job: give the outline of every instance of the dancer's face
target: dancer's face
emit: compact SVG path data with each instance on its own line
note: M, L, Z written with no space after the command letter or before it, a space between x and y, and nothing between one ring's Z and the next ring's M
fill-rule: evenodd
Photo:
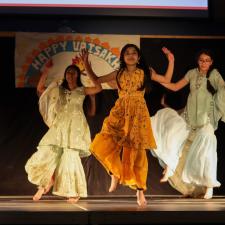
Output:
M77 75L77 71L71 68L67 70L66 73L66 79L68 83L69 87L73 87L76 86L78 74Z
M198 64L200 72L205 73L207 73L209 69L213 62L212 58L210 56L203 53L203 54L200 55L198 59Z
M129 47L125 50L124 55L124 60L127 66L128 65L136 65L138 63L139 57L137 50L133 47Z

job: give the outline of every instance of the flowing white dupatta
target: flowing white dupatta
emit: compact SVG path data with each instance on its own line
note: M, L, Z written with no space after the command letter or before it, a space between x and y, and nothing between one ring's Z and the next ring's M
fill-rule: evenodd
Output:
M52 126L55 120L57 113L59 110L59 105L60 91L59 87L62 82L62 80L56 80L58 81L53 81L42 94L40 97L39 102L39 110L42 117L47 126L50 127Z

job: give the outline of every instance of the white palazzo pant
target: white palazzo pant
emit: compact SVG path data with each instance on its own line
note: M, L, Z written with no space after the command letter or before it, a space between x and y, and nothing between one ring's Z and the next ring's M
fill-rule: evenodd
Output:
M75 149L62 148L55 146L38 146L38 151L35 152L27 162L25 166L25 169L28 175L28 179L31 183L35 184L40 187L47 187L53 176L54 176L53 194L60 196L67 197L87 197L87 188L85 175L84 171L79 154L79 151L73 150Z
M186 183L200 186L211 187L217 187L221 185L217 180L217 142L212 125L211 124L207 124L199 129L194 136L187 155L181 177L182 181ZM167 164L173 174L174 173L179 162L179 159L182 155L182 151L187 139L190 138L191 132L186 123L184 119L174 110L170 108L165 108L158 111L155 116L151 117L152 127L154 136L157 143L157 148L155 151L151 151L153 155L159 159L160 164L164 169Z

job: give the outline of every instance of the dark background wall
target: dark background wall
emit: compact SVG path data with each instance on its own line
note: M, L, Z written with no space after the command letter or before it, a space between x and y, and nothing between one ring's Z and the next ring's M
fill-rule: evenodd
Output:
M20 195L33 194L35 187L28 183L24 169L24 165L26 161L34 151L39 141L47 129L43 122L38 110L38 100L35 89L16 89L14 75L14 59L15 41L14 32L20 31L27 32L67 32L113 34L138 34L142 36L141 41L141 48L148 63L152 65L158 72L164 73L166 68L166 60L160 50L163 45L167 46L174 52L176 59L176 65L173 80L178 80L187 70L195 65L194 56L197 50L204 47L212 49L215 55L215 65L219 70L225 80L225 63L223 54L225 51L225 17L224 13L225 1L221 0L212 0L210 3L210 15L208 19L200 19L135 17L89 16L65 15L0 15L0 135L0 179L1 183L0 188L0 195ZM89 194L107 194L107 190L109 183L109 178L98 162L92 156L83 161L89 185ZM174 108L178 109L184 106L188 92L187 88L176 94L169 92L157 84L153 84L153 91L146 99L152 116L161 107L160 100L163 93L167 93L170 103ZM91 128L92 136L101 128L102 121L112 107L117 96L116 91L105 91L97 96L98 104L98 114L93 118L87 118ZM162 171L158 164L157 160L149 154L149 162L148 193L153 194L172 194L177 193L167 184L158 184ZM218 140L218 178L222 184L221 188L215 190L216 194L224 195L225 193L223 169L225 165L224 155L225 141L224 139L225 129L224 123L220 123L219 128L216 132ZM133 192L126 188L120 187L115 194L133 194ZM158 39L155 35L159 35Z
M191 18L187 19L181 18L134 17L108 16L81 16L73 14L71 15L48 15L40 14L34 15L28 14L24 15L18 14L11 15L3 14L0 15L0 31L13 31L44 32L58 32L60 31L67 32L65 31L83 33L102 33L125 34L138 34L142 35L151 34L157 35L161 34L170 35L225 35L225 30L224 26L225 20L224 7L225 5L224 0L209 0L209 18L205 19L199 19Z

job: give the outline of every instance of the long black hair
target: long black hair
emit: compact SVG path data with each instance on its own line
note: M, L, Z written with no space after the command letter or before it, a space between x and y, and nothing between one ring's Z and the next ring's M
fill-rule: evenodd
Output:
M140 88L140 90L146 90L146 92L149 92L151 88L151 72L149 68L146 64L144 59L140 50L136 45L132 44L126 44L122 49L120 55L120 65L116 78L117 84L120 90L121 88L119 82L119 78L122 73L123 73L126 68L127 67L124 59L124 55L127 49L130 48L134 48L137 52L139 57L139 61L137 64L137 68L139 68L143 70L144 72L144 80L143 84Z
M209 79L211 73L213 69L214 69L213 64L212 64L207 72L206 76L207 80L207 89L213 96L216 92L216 91L212 85ZM207 49L203 49L201 50L197 53L196 57L197 65L199 60L199 59L202 54L204 54L210 57L212 61L213 59L213 55L211 51Z
M81 73L79 67L77 67L77 66L73 64L74 65L70 65L65 69L63 81L61 85L61 87L65 89L70 90L69 87L68 83L66 79L66 74L68 70L72 70L76 71L78 77L77 78L77 86L79 87L83 86L81 82Z

